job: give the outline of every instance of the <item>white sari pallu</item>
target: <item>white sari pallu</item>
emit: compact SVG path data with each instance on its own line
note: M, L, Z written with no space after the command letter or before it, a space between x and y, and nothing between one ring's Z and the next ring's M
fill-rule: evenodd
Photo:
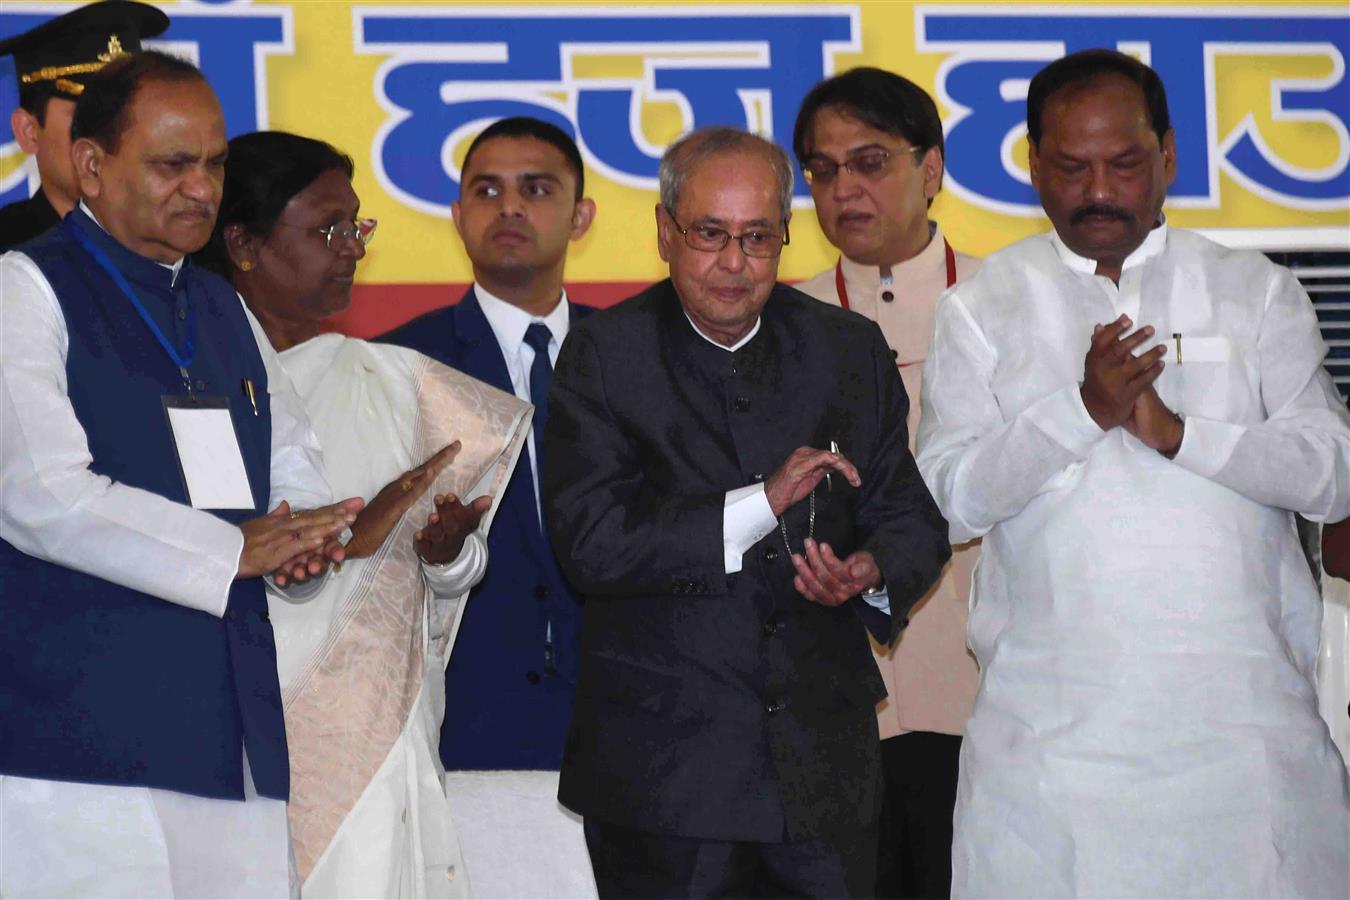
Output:
M291 765L290 824L305 897L467 897L469 887L443 789L437 742L444 711L444 668L457 630L465 592L481 577L486 550L483 539L523 446L532 413L529 404L410 350L325 334L280 354L325 452L325 472L336 496L373 497L382 487L456 439L463 443L458 456L409 510L374 556L345 563L316 598L301 605L272 600ZM425 573L414 551L413 533L425 523L437 494L454 494L465 502L487 493L494 502L448 574Z

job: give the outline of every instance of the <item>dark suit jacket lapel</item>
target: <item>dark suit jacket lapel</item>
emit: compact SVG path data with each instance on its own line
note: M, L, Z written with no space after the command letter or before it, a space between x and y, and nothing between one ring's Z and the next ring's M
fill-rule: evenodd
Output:
M506 363L493 331L472 288L454 308L454 319L456 339L463 345L460 368L470 375L509 393L514 392Z
M457 338L464 344L463 371L509 393L515 393L501 348L474 292L471 288L454 310ZM514 517L521 530L521 542L540 565L551 559L539 525L539 513L535 498L531 464L527 450L519 462L504 500L508 501L514 512Z

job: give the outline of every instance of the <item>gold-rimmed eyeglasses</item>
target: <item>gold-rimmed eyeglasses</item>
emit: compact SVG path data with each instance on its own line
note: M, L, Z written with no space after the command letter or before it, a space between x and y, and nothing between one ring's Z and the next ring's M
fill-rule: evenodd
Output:
M326 246L329 250L337 250L334 240L358 242L363 246L369 245L373 239L378 223L375 218L358 218L349 222L341 222L324 228L313 228L281 222L277 222L276 225L315 231L325 236Z
M857 175L869 180L878 180L888 171L890 156L911 153L923 153L923 147L911 146L892 151L878 147L865 149L850 156L841 163L822 155L813 155L807 158L803 166L803 172L807 182L812 185L826 185L833 181L841 168L851 174Z
M340 223L324 228L317 229L320 233L325 235L327 247L333 250L333 242L335 238L342 240L358 241L364 246L369 245L374 237L378 224L376 218L358 218L352 221Z
M782 234L762 229L752 229L735 236L725 229L709 224L694 224L687 228L680 225L673 212L667 207L663 207L677 230L681 233L687 246L699 252L720 252L733 239L737 241L743 254L748 257L759 258L773 258L780 255L783 247L791 242L787 224L784 220Z

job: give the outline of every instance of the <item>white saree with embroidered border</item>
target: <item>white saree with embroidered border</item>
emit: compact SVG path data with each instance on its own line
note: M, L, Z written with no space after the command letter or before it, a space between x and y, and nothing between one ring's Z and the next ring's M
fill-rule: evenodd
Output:
M290 823L305 896L442 897L468 894L458 843L443 792L437 740L444 709L444 668L458 626L464 595L482 573L481 563L459 583L432 591L413 550L413 534L427 519L436 493L452 493L466 500L487 494L494 500L479 529L485 535L529 430L530 405L413 351L326 334L280 354L302 400L325 454L325 473L336 495L371 498L386 484L456 439L464 445L455 460L406 514L377 554L345 564L314 599L300 605L271 600L291 763ZM472 537L465 550L486 554L480 537Z

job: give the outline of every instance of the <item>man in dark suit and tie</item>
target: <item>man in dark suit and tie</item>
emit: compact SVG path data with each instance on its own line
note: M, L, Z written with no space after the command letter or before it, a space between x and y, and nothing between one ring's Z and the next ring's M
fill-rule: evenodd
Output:
M907 450L907 398L885 341L876 324L776 283L778 256L787 242L793 169L780 147L744 132L717 127L692 133L669 148L661 163L658 245L672 278L580 324L559 355L550 403L544 495L553 542L567 575L586 597L580 681L563 761L559 800L584 817L587 841L601 896L867 896L873 890L881 776L875 705L885 693L863 627L891 642L950 555L946 527Z
M475 871L472 842L491 843L494 854L525 835L498 817L479 828L466 827L467 806L482 807L482 784L454 773L499 770L542 770L552 773L541 793L542 816L564 816L553 797L578 669L581 600L565 582L545 534L539 506L540 453L552 364L568 331L590 308L570 303L562 287L568 245L586 234L595 214L594 202L583 197L583 165L575 142L557 127L529 117L514 117L491 124L470 145L461 172L461 195L451 211L472 265L475 283L458 304L424 315L382 339L414 349L533 403L536 407L527 460L516 468L488 537L490 566L484 579L469 597L446 673L446 710L439 753L448 772L452 803L456 786L474 793L455 805L474 891L540 895L573 890L559 864L538 867L542 881L527 881L525 871ZM504 805L522 816L532 816L532 804L521 801ZM582 859L579 890L592 890ZM528 789L521 774L510 789Z

